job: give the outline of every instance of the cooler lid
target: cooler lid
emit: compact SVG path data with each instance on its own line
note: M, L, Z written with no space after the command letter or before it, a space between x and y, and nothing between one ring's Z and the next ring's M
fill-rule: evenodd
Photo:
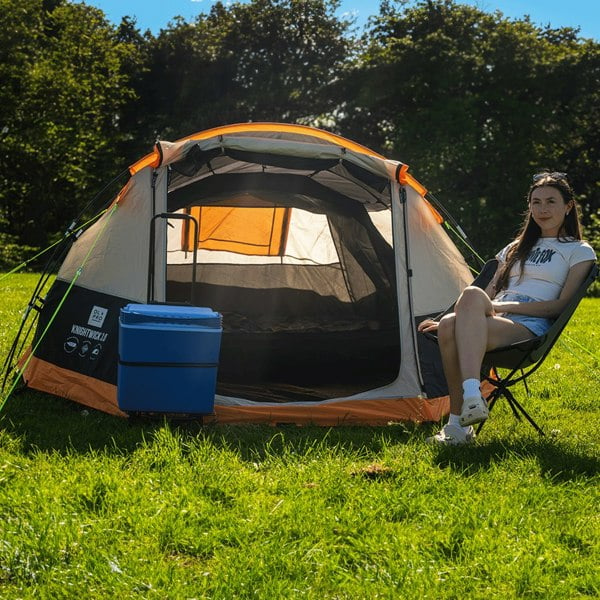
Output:
M206 327L220 328L222 323L222 317L220 313L214 312L211 308L190 306L151 304L129 304L122 308L120 312L121 322L125 324L158 323L183 324L186 325L200 325Z

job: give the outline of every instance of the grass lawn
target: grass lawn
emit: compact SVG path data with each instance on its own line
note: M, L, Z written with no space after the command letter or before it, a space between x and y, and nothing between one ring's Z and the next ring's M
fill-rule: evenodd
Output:
M0 598L71 599L311 598L316 599L530 598L551 599L597 598L600 594L600 516L599 353L600 299L585 299L544 366L533 376L526 406L549 435L542 439L526 422L519 423L501 402L473 448L439 448L423 443L436 425L340 428L176 425L164 422L133 423L87 409L68 401L29 390L11 397L0 414ZM0 281L0 358L4 359L37 276L15 275Z

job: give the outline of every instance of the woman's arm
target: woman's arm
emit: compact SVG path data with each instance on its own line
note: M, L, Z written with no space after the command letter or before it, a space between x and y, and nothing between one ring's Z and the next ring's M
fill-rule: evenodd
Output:
M490 283L486 286L485 291L489 298L493 300L493 299L496 294L496 284L500 274L501 268L501 263L499 263L495 273Z
M593 261L583 261L571 267L559 298L555 300L532 302L506 302L492 301L493 307L496 313L509 313L520 314L537 317L550 318L555 318L561 313L575 292L579 287L589 272Z

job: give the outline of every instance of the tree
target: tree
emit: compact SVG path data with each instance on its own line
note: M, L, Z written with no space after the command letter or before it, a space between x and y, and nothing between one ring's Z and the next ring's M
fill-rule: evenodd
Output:
M359 44L351 35L351 22L335 17L340 0L257 0L225 6L221 1L189 23L178 17L156 36L140 32L132 19L126 17L117 28L109 24L100 10L66 0L0 0L0 101L3 107L0 135L0 241L38 246L57 235L105 181L150 149L156 137L176 139L196 131L228 123L264 120L318 124L409 164L414 175L436 193L466 229L481 254L489 255L514 234L525 208L524 196L532 173L543 166L568 173L583 206L587 231L595 231L592 218L600 209L597 168L600 163L600 44L580 38L576 29L539 28L526 19L511 21L498 12L492 14L448 0L382 1L379 17L373 19Z
M235 3L228 7L219 2L214 5L208 15L200 15L191 24L179 19L159 34L151 49L149 69L139 90L151 119L148 123L160 136L171 139L210 127L228 123L264 120L293 122L310 119L335 105L337 101L329 92L331 82L340 76L350 52L351 42L344 34L351 23L335 18L334 12L338 5L338 0L254 0L248 4Z
M2 102L7 109L4 116L7 133L2 140L0 210L5 230L16 236L20 243L38 246L45 244L50 236L62 230L104 180L123 161L115 154L119 136L119 112L134 95L121 68L131 49L120 42L100 11L83 4L72 4L64 0L45 2L38 0L1 0L0 23L0 46L7 60L2 62L3 73Z
M527 19L510 21L499 12L492 14L447 0L428 0L406 9L406 2L383 2L380 15L371 25L363 40L366 50L345 83L348 102L338 111L340 132L358 137L360 131L370 132L367 142L410 164L412 172L438 194L463 225L482 253L488 256L514 235L526 208L524 198L532 173L543 166L568 171L586 207L597 203L597 192L591 188L595 179L592 164L597 158L597 128L592 124L598 110L598 44L578 38L575 29L539 29Z

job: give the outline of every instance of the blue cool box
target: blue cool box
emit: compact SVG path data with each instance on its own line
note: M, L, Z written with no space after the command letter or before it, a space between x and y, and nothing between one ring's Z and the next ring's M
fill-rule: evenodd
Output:
M146 412L208 414L214 411L214 399L222 330L222 316L208 308L164 305L130 304L121 309L119 321L119 357L117 387L118 408L126 412Z

